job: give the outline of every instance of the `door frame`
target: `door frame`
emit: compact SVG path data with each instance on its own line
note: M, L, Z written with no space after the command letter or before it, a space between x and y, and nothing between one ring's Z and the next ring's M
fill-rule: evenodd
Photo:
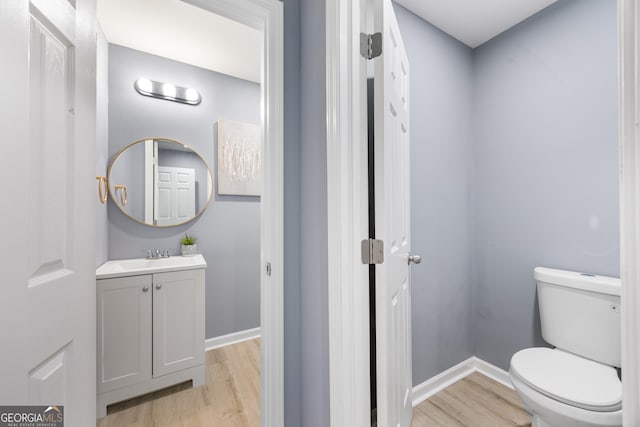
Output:
M368 308L362 301L368 301L368 277L360 267L359 241L365 238L366 212L366 189L363 185L366 168L366 142L363 137L363 109L366 103L360 81L362 69L358 62L360 22L364 8L362 1L326 0L327 159L328 221L328 292L330 392L331 425L369 426L369 369ZM636 123L640 120L640 82L636 76L640 75L640 0L618 0L619 77L620 225L622 300L622 372L625 407L623 414L624 425L640 425L640 286L640 147L640 129Z
M222 16L261 31L263 35L261 70L261 109L263 140L263 190L261 200L261 276L260 281L261 355L260 370L261 422L262 426L284 426L284 326L283 321L284 299L283 289L284 273L284 237L283 205L284 193L283 170L283 110L284 101L283 90L284 57L283 38L283 3L277 0L181 0L187 3Z
M618 0L619 66L619 115L620 205L621 268L622 293L621 297L622 315L622 373L623 395L623 425L640 425L640 356L640 287L640 212L640 131L638 124L640 113L638 102L640 102L640 83L637 78L640 68L637 62L640 57L640 38L638 21L640 10L640 0Z
M360 242L368 237L368 170L366 60L360 56L360 32L365 23L365 0L326 0L326 80L327 130L327 170L328 240L328 308L329 330L330 426L371 426L369 351L369 268L361 262Z

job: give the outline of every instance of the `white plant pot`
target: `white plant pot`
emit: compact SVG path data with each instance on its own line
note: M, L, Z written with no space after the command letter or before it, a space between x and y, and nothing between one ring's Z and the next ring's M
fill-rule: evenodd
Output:
M197 254L197 244L194 244L190 245L182 245L181 250L182 257L183 256L193 256Z

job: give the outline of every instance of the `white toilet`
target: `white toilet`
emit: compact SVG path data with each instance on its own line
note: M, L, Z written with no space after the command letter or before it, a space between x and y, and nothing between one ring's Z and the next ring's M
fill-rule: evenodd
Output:
M530 348L519 351L511 358L510 371L511 381L533 419L531 427L581 427L622 426L622 385L615 368L621 366L620 279L538 267L534 271L537 287L542 334L543 338L556 348Z

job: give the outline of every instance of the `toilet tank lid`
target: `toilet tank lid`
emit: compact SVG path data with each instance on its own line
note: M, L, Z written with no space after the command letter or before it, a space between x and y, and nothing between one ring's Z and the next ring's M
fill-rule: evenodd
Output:
M621 289L620 279L611 277L595 275L586 273L577 272L541 267L534 268L534 277L537 282L542 282L600 293L619 296Z

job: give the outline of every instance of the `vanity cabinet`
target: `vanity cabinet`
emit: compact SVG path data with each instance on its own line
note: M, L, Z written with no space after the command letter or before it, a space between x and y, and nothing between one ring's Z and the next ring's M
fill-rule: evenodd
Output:
M97 331L98 379L97 386L99 394L135 384L151 378L152 371L152 275L97 280Z
M204 343L205 339L204 324L204 275L203 270L194 270L170 273L158 273L153 276L153 370L153 377L161 376L204 363Z
M189 258L187 266L176 266L182 257L175 257L173 261L155 260L139 261L148 268L122 268L106 264L97 269L97 407L98 417L105 416L107 405L192 379L194 387L205 383L204 352L204 304L205 298L204 281L206 264L200 254L201 262ZM172 271L172 268L190 268Z

